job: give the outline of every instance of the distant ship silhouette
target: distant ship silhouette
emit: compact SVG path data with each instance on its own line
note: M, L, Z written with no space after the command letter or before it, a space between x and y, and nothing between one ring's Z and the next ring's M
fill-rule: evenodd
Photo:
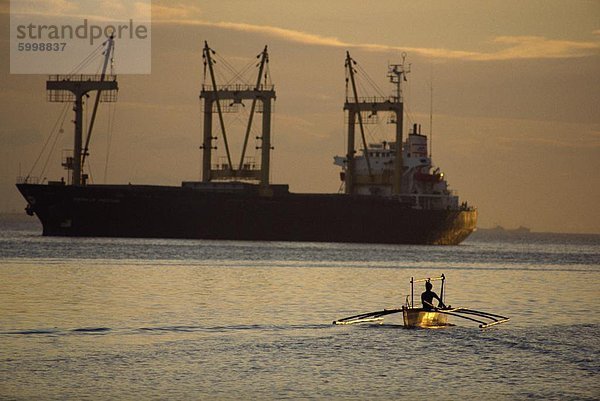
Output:
M271 149L271 103L275 98L274 85L269 81L267 47L259 56L259 71L256 83L217 85L213 58L217 53L206 45L202 54L212 82L203 85L200 95L203 105L202 182L183 182L181 186L137 185L91 185L84 170L91 130L98 103L116 101L117 83L115 75L105 73L111 55L112 39L107 44L102 76L76 75L52 76L47 83L49 101L75 103L75 150L62 163L69 172L68 180L38 182L28 175L16 185L27 202L26 213L38 216L43 226L43 234L54 236L85 236L213 239L455 245L467 238L476 228L478 212L449 189L444 174L433 166L426 136L417 123L405 138L402 133L404 112L401 86L410 68L406 62L389 66L388 76L396 91L392 97L358 97L354 76L361 67L346 53L347 92L343 110L347 111L348 146L346 155L334 157L334 163L340 167L344 193L321 194L290 193L287 185L274 185L269 182L269 164ZM233 113L244 100L252 102L240 163L232 159L227 140L224 113ZM363 125L376 118L378 114L389 114L387 121L395 126L395 141L366 143ZM262 115L262 132L256 138L260 143L260 163L248 161L245 155L255 110ZM82 140L84 96L93 91L97 94L87 139ZM213 129L213 115L217 115L227 159L215 164L212 160L217 131ZM355 128L358 124L363 149L355 147ZM352 84L352 94L348 90L349 80Z

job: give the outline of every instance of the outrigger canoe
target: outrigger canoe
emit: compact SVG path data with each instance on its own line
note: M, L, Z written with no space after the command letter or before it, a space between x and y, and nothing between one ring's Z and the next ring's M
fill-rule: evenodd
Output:
M443 306L445 277L443 274L439 277L417 279L411 278L411 290L410 301L407 295L406 302L401 308L387 309L379 311L363 313L333 321L333 325L342 325L362 323L383 323L384 316L397 313L403 313L404 326L408 328L441 328L450 326L449 319L450 316L464 319L478 323L480 329L486 328L509 321L508 317L490 313L461 307L455 308L448 307L438 308L429 303L428 308L420 307L416 307L414 303L414 283L425 282L429 282L440 279L441 283L440 297Z

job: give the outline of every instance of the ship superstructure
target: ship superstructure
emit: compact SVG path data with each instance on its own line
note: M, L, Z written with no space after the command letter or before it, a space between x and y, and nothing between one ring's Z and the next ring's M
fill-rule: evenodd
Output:
M459 209L459 198L449 188L443 172L433 165L427 151L427 137L418 131L420 127L415 124L403 145L403 174L401 186L401 193L396 197L418 208L433 209ZM354 193L360 195L369 195L394 197L392 182L394 169L394 163L396 158L395 143L384 141L380 143L370 143L367 149L361 149L359 154L354 157L356 180L362 183L355 186ZM334 156L334 164L342 168L341 179L346 181L348 165L346 157ZM368 158L370 163L366 163Z
M389 97L358 97L355 73L356 62L347 52L346 65L349 85L352 89L350 97L347 93L344 109L348 113L347 156L334 156L334 164L342 168L341 177L347 194L382 196L393 198L420 209L441 209L456 210L467 207L465 204L459 206L459 199L450 190L442 172L433 166L429 151L427 136L422 133L420 125L415 123L405 140L403 139L404 103L402 85L410 69L406 62L404 53L402 63L389 65L388 76L394 87L394 94ZM384 113L389 114L387 122L395 126L395 137L393 141L384 141L373 143L367 143L364 126L366 122ZM361 129L362 147L358 153L355 149L355 139L356 124Z

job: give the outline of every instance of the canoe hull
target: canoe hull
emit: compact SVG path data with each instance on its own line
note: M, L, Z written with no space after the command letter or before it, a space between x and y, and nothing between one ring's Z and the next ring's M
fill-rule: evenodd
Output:
M439 328L448 326L448 315L446 314L435 311L427 311L421 308L404 308L403 311L404 326L411 328Z

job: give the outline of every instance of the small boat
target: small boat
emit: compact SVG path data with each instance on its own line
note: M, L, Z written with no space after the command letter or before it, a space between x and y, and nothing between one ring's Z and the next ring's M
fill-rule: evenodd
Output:
M429 328L441 328L449 325L448 320L448 314L436 310L432 311L428 311L421 308L406 308L402 308L404 322L404 326L414 328L414 327Z
M384 316L397 313L403 313L404 328L441 328L453 325L448 322L450 316L460 318L478 323L480 329L482 329L510 321L508 317L490 313L461 307L455 308L445 306L444 299L444 285L446 278L443 274L438 277L417 279L411 278L411 289L410 300L408 295L405 303L401 308L386 309L379 311L363 313L333 321L333 325L344 325L362 323L374 323L383 324ZM422 282L429 283L440 280L441 286L439 300L442 300L437 307L423 299L424 306L416 307L414 301L414 284Z

